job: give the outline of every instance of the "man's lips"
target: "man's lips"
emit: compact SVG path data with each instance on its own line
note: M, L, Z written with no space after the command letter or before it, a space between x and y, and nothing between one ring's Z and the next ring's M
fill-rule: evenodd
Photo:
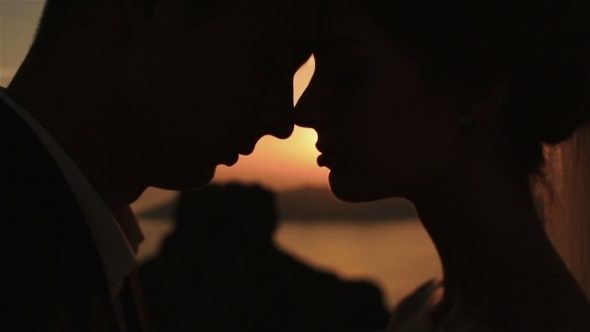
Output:
M246 156L251 154L254 150L256 143L239 145L231 143L227 144L229 150L230 150L235 153L238 154Z
M231 151L227 151L227 153L225 154L221 163L227 166L232 166L235 164L236 164L239 159L239 154L235 152Z

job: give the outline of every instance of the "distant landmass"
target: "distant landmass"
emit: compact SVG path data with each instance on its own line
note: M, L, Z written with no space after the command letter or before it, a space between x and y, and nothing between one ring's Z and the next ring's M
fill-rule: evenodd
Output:
M298 189L275 193L277 210L281 219L293 219L302 221L329 220L343 220L360 221L392 219L404 219L416 217L416 213L411 203L402 199L389 199L366 203L347 203L339 200L332 194L328 188L314 187L307 187ZM138 217L145 218L167 220L172 220L176 201L171 200L139 213Z
M379 201L364 203L349 203L341 201L334 196L329 189L316 187L308 187L284 192L277 194L277 207L280 214L283 219L291 219L306 220L310 219L367 220L406 218L416 217L416 213L413 205L406 200L402 199L388 199Z

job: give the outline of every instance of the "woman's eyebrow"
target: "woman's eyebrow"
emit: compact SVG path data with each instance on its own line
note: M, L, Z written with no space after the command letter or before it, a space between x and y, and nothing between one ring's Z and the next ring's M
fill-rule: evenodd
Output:
M352 45L357 46L365 44L365 42L359 39L349 36L338 34L334 34L321 38L316 48L323 51L331 50L344 45Z

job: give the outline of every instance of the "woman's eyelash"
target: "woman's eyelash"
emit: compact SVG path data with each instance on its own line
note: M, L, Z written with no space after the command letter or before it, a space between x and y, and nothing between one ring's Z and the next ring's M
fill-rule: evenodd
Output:
M354 68L347 68L334 74L333 78L333 82L338 85L343 86L348 86L357 84L361 81L363 76L361 70Z
M339 52L336 54L320 54L316 55L316 68L323 68L323 71L329 81L336 86L347 87L359 84L367 73L363 65L362 61L355 57L348 54L343 54L343 52Z
M344 85L348 85L354 83L358 81L359 76L357 73L353 72L346 72L340 74L335 77L335 81L339 84Z

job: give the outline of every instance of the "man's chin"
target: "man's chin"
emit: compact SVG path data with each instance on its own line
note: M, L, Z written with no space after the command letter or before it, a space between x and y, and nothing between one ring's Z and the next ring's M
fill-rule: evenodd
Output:
M172 174L167 178L163 178L153 186L160 189L168 190L179 191L188 191L197 190L204 187L211 182L215 174L215 168L209 170L202 170L198 172L192 172L188 174L179 172Z

